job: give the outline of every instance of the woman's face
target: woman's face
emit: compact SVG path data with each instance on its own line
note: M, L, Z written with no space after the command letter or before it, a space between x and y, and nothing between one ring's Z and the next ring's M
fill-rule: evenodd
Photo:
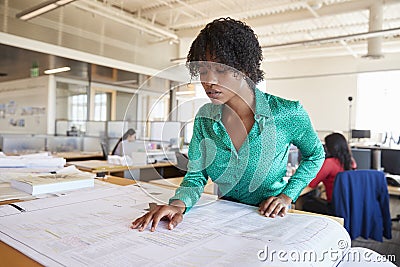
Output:
M134 135L129 135L127 139L128 142L132 142L136 140L136 134L132 134Z
M205 91L207 95L214 104L223 104L227 103L231 100L236 97L241 93L245 91L243 88L248 86L243 74L239 71L229 66L223 64L210 61L205 62L199 62L199 68L200 80Z

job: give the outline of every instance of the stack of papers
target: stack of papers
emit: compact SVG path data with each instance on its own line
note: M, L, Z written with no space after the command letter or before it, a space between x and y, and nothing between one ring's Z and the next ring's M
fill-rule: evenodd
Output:
M110 164L117 165L128 166L132 165L132 159L128 156L109 155L108 155L107 160L108 163Z
M47 153L41 153L33 154L18 156L7 156L1 152L0 156L0 168L62 168L66 164L66 160L64 158L60 158L51 156Z

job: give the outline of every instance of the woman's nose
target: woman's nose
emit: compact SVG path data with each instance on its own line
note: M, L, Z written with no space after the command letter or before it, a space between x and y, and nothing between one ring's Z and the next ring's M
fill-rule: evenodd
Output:
M210 70L205 73L207 74L201 76L201 81L207 84L213 85L211 84L217 84L218 82L218 78L214 71Z

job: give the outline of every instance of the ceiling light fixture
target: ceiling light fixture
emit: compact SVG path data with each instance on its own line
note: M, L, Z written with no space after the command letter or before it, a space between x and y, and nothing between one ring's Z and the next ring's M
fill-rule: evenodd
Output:
M280 44L268 45L261 46L262 50L263 49L288 48L298 46L305 46L318 45L343 41L346 41L358 39L367 39L376 37L391 36L395 35L400 33L400 27L396 27L398 28L394 28L374 31L365 32L339 36L330 37L300 41L293 42Z
M180 91L176 92L176 95L181 95L179 96L184 95L192 95L196 93L197 92L191 91Z
M323 1L319 0L309 0L307 3L310 7L311 8L314 10L317 10L321 8L323 4Z
M71 68L69 67L60 67L62 68L58 68L46 70L43 72L46 74L53 74L57 73L64 72L71 70Z
M119 85L130 84L137 84L138 82L137 80L133 79L132 80L128 80L118 81L113 82L113 84Z
M175 32L164 27L158 26L154 23L150 23L146 20L140 18L136 18L131 14L114 7L110 7L106 1L80 0L73 4L78 8L89 12L96 15L109 19L127 26L135 28L144 33L148 33L152 35L160 38L164 40L170 39L174 40L178 40L179 38Z
M65 5L72 2L77 0L49 0L27 9L16 14L16 17L20 19L25 21L33 18Z

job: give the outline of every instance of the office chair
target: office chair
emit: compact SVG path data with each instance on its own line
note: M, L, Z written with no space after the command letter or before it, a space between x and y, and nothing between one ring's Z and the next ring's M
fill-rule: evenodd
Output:
M107 160L108 158L109 153L108 151L108 147L106 143L104 142L102 142L100 143L102 151L102 156L104 160Z
M400 222L400 214L397 214L396 217L391 219L392 222Z
M400 187L400 176L396 175L387 174L386 177L388 186ZM393 223L395 220L396 222L400 222L400 214L398 214L393 218L391 219ZM398 199L400 199L400 196L397 196Z
M182 175L185 175L187 171L188 157L184 154L178 151L175 151L175 155L176 157L177 163L176 167L178 168L180 173L182 173Z
M344 226L350 235L352 240L360 236L366 239L370 238L382 242L384 237L391 239L391 222L389 206L389 197L386 180L384 173L376 170L356 170L354 171L346 171L338 173L335 179L332 197L332 207L335 216L344 217Z

